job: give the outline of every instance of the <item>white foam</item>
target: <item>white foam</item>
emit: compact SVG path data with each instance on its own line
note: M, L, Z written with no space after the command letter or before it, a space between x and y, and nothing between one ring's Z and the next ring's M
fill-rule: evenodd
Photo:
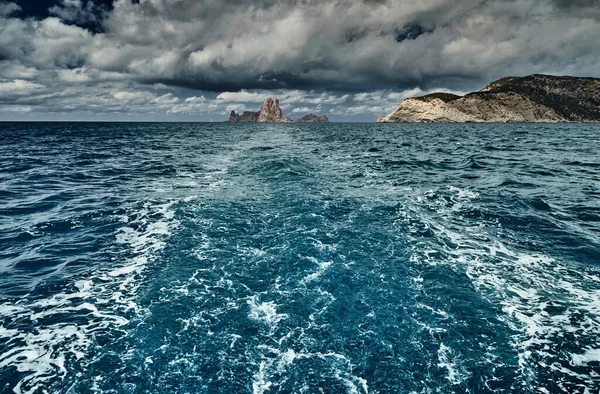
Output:
M146 256L138 256L132 260L132 264L121 267L108 272L108 275L113 277L126 275L134 273L140 273L146 265L148 260Z
M258 368L253 377L253 393L264 393L272 388L276 384L272 382L278 376L285 376L286 372L294 364L296 360L316 358L326 361L326 364L331 368L330 375L344 385L348 394L368 394L368 383L366 379L351 373L354 367L347 357L341 354L333 352L321 353L297 352L291 349L280 350L271 346L259 345L258 348L266 353L260 362Z
M301 283L304 284L318 279L333 263L333 261L330 261L320 262L316 259L312 257L308 257L313 263L317 264L318 268L317 271L314 272L308 275L301 280Z
M126 316L133 312L138 315L144 312L135 301L142 274L147 264L165 245L165 240L177 224L171 203L154 206L148 204L120 221L127 225L118 230L115 236L117 243L125 247L127 253L133 256L108 269L100 268L88 274L89 278L75 281L65 292L34 300L23 299L15 304L0 303L0 315L5 325L0 326L0 338L8 339L6 351L0 355L0 368L12 367L25 374L13 389L16 394L44 392L49 383L68 374L67 362L83 362L90 346L94 344L96 335L125 326L130 322ZM22 323L30 320L32 329ZM76 316L77 324L71 323Z
M424 224L435 233L435 245L443 245L439 253L429 253L428 243L419 238L413 238L417 245L409 260L414 264L449 264L464 271L482 297L501 307L504 315L499 316L517 335L512 336L512 344L518 352L518 360L524 384L535 379L538 371L547 369L547 376L560 365L560 372L582 382L593 378L592 371L583 375L567 369L568 365L584 365L598 355L595 351L570 356L560 352L552 352L553 344L562 342L564 332L569 332L574 346L585 347L595 343L600 334L600 286L598 269L577 269L577 262L564 262L540 253L534 253L512 247L502 241L506 232L495 222L491 221L457 225L457 221L462 220L461 211L454 209L457 202L463 204L460 208L472 209L477 196L452 188L451 202L433 192L427 194L428 198L417 199L417 206L409 206L406 215L409 226ZM541 382L540 389L550 386L553 382ZM552 303L558 303L558 308L549 309ZM444 356L445 350L439 355Z
M273 383L267 380L266 372L267 368L267 365L265 361L262 361L260 364L259 370L255 373L254 378L252 385L254 394L262 394L269 390Z
M583 354L572 354L571 357L572 361L572 365L577 366L584 366L591 362L600 362L600 349L589 349Z
M461 368L457 364L457 359L454 355L453 351L443 343L440 343L440 346L438 350L438 367L446 369L447 373L447 378L452 384L456 385L462 383L469 375Z
M313 241L313 245L318 249L321 251L325 251L332 252L336 251L337 247L337 245L333 244L335 245L326 244L321 241L317 239L312 238L308 238ZM316 215L314 216L318 216L320 215Z
M271 326L274 326L282 320L287 318L289 316L286 314L281 314L277 313L276 305L273 301L259 303L257 297L253 296L247 302L250 307L250 310L248 315L251 319L265 323Z
M457 194L458 199L467 199L471 200L479 198L480 195L478 193L471 191L467 189L463 189L452 186L449 186L449 190Z
M13 338L20 332L17 330L11 329L7 329L2 326L0 326L0 338Z
M229 349L233 349L237 341L242 338L241 336L236 334L231 334L232 340L229 347L231 348Z

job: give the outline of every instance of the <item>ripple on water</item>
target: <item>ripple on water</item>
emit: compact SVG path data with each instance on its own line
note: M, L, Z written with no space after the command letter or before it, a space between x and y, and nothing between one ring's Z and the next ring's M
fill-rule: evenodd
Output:
M509 125L317 125L134 124L0 125L0 382L0 392L119 392L237 392L444 393L461 392L588 393L599 389L600 275L597 264L600 228L597 221L598 158L589 141L595 141L597 126Z
M173 217L172 207L174 203L155 206L146 203L142 209L122 218L127 225L118 229L114 236L116 244L123 245L123 249L116 252L116 258L109 267L94 270L81 279L73 279L61 289L45 298L43 294L14 300L8 299L0 300L0 314L4 318L0 328L0 369L7 371L15 393L31 393L49 389L59 378L71 382L75 377L69 373L76 364L78 370L84 370L99 343L108 340L115 340L127 334L127 328L133 320L139 319L145 312L136 302L137 289L141 282L142 274L149 261L164 247L165 240L177 224Z
M477 290L487 299L501 306L503 314L499 316L514 332L512 343L518 353L518 361L521 372L521 387L527 388L535 381L539 390L582 392L589 382L597 381L599 377L593 370L580 368L583 360L593 361L596 340L600 335L600 283L598 273L582 267L578 269L543 254L533 254L516 251L502 243L498 238L498 232L506 238L508 234L494 223L480 223L465 230L461 213L462 207L439 205L434 201L422 200L438 214L431 226L438 240L449 240L433 258L427 253L418 258L435 264L446 263L456 264L457 269L463 269ZM554 377L557 370L572 377L565 381L556 381ZM479 196L474 195L467 197L476 205ZM462 204L459 191L456 200L456 204ZM457 192L456 188L450 188L450 192ZM572 351L577 348L582 354Z

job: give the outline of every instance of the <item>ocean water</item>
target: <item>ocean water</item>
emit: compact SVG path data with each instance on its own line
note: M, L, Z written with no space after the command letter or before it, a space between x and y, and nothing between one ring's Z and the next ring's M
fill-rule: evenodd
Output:
M598 393L600 383L600 126L500 124L480 125L342 124L194 124L0 123L0 393Z

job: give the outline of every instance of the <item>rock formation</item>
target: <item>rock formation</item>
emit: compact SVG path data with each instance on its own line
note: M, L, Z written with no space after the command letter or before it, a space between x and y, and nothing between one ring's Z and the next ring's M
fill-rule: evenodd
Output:
M280 108L278 99L267 98L258 112L246 111L241 115L236 114L234 110L230 112L229 122L292 122L292 119L286 116Z
M259 112L257 122L292 122L292 119L284 115L279 105L279 100L277 99L267 98L264 102Z
M446 93L434 93L426 96L406 99L394 112L387 116L380 116L377 122L551 122L600 122L600 79L541 75L533 75L525 77L507 77L491 83L482 90L468 94L462 97Z
M311 113L297 120L296 122L317 123L322 122L320 123L325 123L330 121L326 115L320 116L315 115Z
M249 111L245 111L243 114L239 115L234 112L236 111L231 111L229 119L229 122L256 122L258 118L258 112Z

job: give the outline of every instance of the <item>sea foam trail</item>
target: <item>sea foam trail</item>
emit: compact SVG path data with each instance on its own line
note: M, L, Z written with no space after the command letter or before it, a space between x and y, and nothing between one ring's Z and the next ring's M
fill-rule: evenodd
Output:
M581 368L598 361L597 340L600 336L600 271L588 268L574 269L573 262L566 263L543 254L521 251L505 244L497 235L498 229L497 224L480 222L470 227L461 227L459 232L452 223L471 209L482 209L477 205L478 194L452 187L446 191L442 190L428 192L416 199L419 203L412 214L428 226L440 242L429 251L417 250L413 256L413 261L426 264L451 264L464 271L478 291L492 303L499 304L504 315L499 316L514 332L513 345L518 353L518 361L521 372L521 387L528 390L535 381L537 385L536 390L543 392L587 393L589 383L600 384L600 376L590 368ZM555 373L567 374L571 377L566 383L552 379ZM578 349L586 349L583 354L566 350L573 346ZM422 211L419 205L424 206L435 215ZM448 375L450 380L457 375L450 369Z
M32 394L38 392L51 392L53 385L57 380L74 381L77 377L72 375L75 370L83 370L91 361L89 352L97 346L100 338L116 338L125 335L131 322L142 317L145 311L137 304L136 297L138 288L143 281L143 274L148 264L164 247L166 241L178 222L174 218L173 207L176 202L156 205L145 203L142 208L120 218L124 225L113 235L121 247L110 267L92 270L82 278L74 278L58 293L53 294L50 298L38 298L24 297L18 301L0 300L0 314L2 321L0 328L0 341L2 352L0 356L0 369L11 371L16 380L13 391L18 394Z
M35 290L18 303L6 298L1 303L0 358L0 391L71 393L79 392L222 393L326 392L347 393L488 393L594 393L598 388L598 286L598 162L594 141L600 129L585 125L397 125L331 124L327 125L117 124L113 125L20 125L7 136L0 128L0 169L0 185L11 192L0 192L0 290L12 291L18 281ZM40 245L45 248L50 260L30 258ZM36 220L31 204L41 204L42 221ZM170 201L179 201L171 206L131 201ZM49 192L69 179L65 191Z

